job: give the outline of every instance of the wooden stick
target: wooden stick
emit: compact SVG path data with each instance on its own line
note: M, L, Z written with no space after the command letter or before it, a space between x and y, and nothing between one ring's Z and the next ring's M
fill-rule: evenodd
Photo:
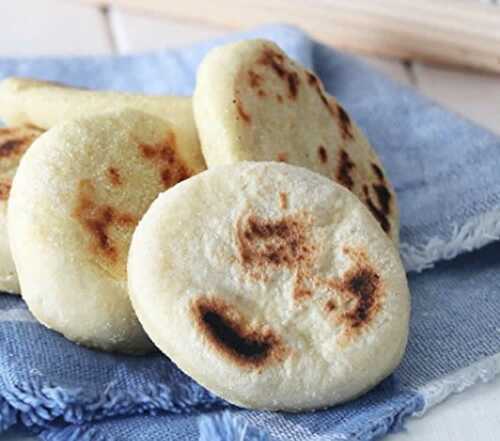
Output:
M299 26L316 38L338 48L378 55L482 69L500 73L500 8L468 1L446 0L254 0L211 0L207 1L189 0L82 0L103 5L110 5L163 14L175 18L194 20L204 23L235 29L247 28L266 23L285 22Z

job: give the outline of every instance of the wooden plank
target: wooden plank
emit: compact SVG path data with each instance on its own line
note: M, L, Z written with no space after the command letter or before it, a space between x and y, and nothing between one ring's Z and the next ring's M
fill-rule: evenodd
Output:
M0 55L24 56L29 55L68 54L111 53L111 47L106 22L102 13L96 6L80 4L63 0L17 0L13 1L2 1L0 6L2 25L0 44Z
M250 2L243 0L213 0L209 2L201 2L197 0L169 1L159 0L80 0L94 3L119 5L169 16L236 28L244 28L270 22L286 22L300 26L317 38L337 47L374 54L432 61L454 65L473 66L500 72L500 14L495 6L460 0L376 0L334 0L310 2L291 2L287 0L254 0Z
M498 76L447 69L440 69L416 63L414 68L417 84L421 91L452 110L500 134L500 77Z
M204 25L199 23L186 21L177 21L169 18L130 12L121 8L111 7L109 13L110 22L114 37L115 43L118 51L122 53L157 49L178 47L221 35L228 32L226 28L222 27Z

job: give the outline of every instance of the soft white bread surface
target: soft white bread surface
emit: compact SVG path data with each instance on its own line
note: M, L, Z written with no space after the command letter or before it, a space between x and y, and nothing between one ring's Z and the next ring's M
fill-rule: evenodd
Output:
M280 161L304 167L321 174L343 185L357 195L370 210L382 228L397 244L399 240L399 215L395 193L376 154L364 135L340 104L332 97L327 95L319 78L292 60L274 43L263 40L248 40L213 49L206 57L199 68L195 93L193 99L194 112L204 156L209 167L246 160L261 161Z
M18 295L20 292L19 284L15 267L10 250L7 227L7 205L13 178L16 172L20 159L36 138L41 135L42 131L38 129L30 127L4 127L0 129L0 291Z
M129 244L136 225L151 203L159 193L201 170L200 163L192 162L172 125L157 117L135 110L126 110L65 121L50 129L35 142L22 159L12 186L8 210L8 223L10 243L19 278L23 296L30 310L39 321L77 343L105 350L135 353L146 352L154 348L136 318L128 299L126 267Z
M175 131L179 144L183 146L184 154L200 164L204 164L197 133L193 118L191 97L157 96L152 96L103 91L96 91L74 88L55 83L22 78L11 77L0 82L0 119L13 126L26 124L30 124L44 129L48 129L62 121L101 113L121 110L127 108L139 110L160 117L169 121Z
M128 263L129 290L133 306L144 328L154 343L183 370L204 386L231 402L249 408L297 411L325 407L351 399L370 389L391 373L401 360L407 342L410 301L405 273L396 249L365 206L348 190L326 178L303 168L275 162L243 162L233 165L213 168L179 184L158 197L140 222L133 236Z

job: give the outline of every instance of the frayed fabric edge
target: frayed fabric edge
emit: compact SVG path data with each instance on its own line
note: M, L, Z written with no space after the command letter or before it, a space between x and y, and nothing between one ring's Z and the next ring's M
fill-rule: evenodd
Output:
M420 388L418 392L424 397L424 405L422 409L414 415L417 417L421 417L430 409L442 402L450 396L462 392L470 387L480 383L486 383L491 381L498 375L500 375L500 353L489 357L432 382Z
M272 441L267 431L250 425L243 416L233 416L228 410L214 416L206 415L199 417L199 430L200 432L199 441ZM362 431L354 432L323 435L317 435L311 434L310 441L371 441L391 432L396 432L403 429L405 420L419 411L423 405L423 401L420 394L415 394L409 399L398 409L393 409L375 422L372 421L371 427Z
M0 433L7 430L17 422L17 414L16 410L11 407L4 399L0 397Z
M141 390L131 391L117 390L112 383L102 394L91 397L80 389L69 389L34 383L26 383L21 385L11 386L2 392L0 399L0 429L5 430L16 422L20 423L28 429L37 430L50 427L51 423L63 422L69 425L78 425L82 427L87 423L101 420L108 417L125 416L144 414L152 415L162 412L177 414L186 414L194 411L220 409L229 405L204 389L188 390L176 396L171 389L164 385L157 385L151 384Z
M453 225L450 239L444 239L437 237L431 238L425 245L414 246L403 242L400 246L400 251L405 267L408 272L420 272L426 269L432 268L436 262L443 260L450 260L462 253L472 251L480 248L496 240L500 239L500 210L496 210L471 219L461 226Z

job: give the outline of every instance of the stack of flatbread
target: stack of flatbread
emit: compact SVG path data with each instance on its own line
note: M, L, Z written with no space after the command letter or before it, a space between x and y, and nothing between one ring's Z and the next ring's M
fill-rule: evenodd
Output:
M291 60L278 46L265 40L250 40L213 49L200 66L194 98L146 96L84 90L15 77L0 82L0 116L8 126L0 130L0 290L21 294L34 316L43 324L75 342L95 349L142 355L158 348L197 381L234 404L257 409L306 410L333 405L359 396L391 373L400 361L408 339L409 295L405 273L398 254L399 216L395 192L373 148L340 103L326 92L317 76Z

